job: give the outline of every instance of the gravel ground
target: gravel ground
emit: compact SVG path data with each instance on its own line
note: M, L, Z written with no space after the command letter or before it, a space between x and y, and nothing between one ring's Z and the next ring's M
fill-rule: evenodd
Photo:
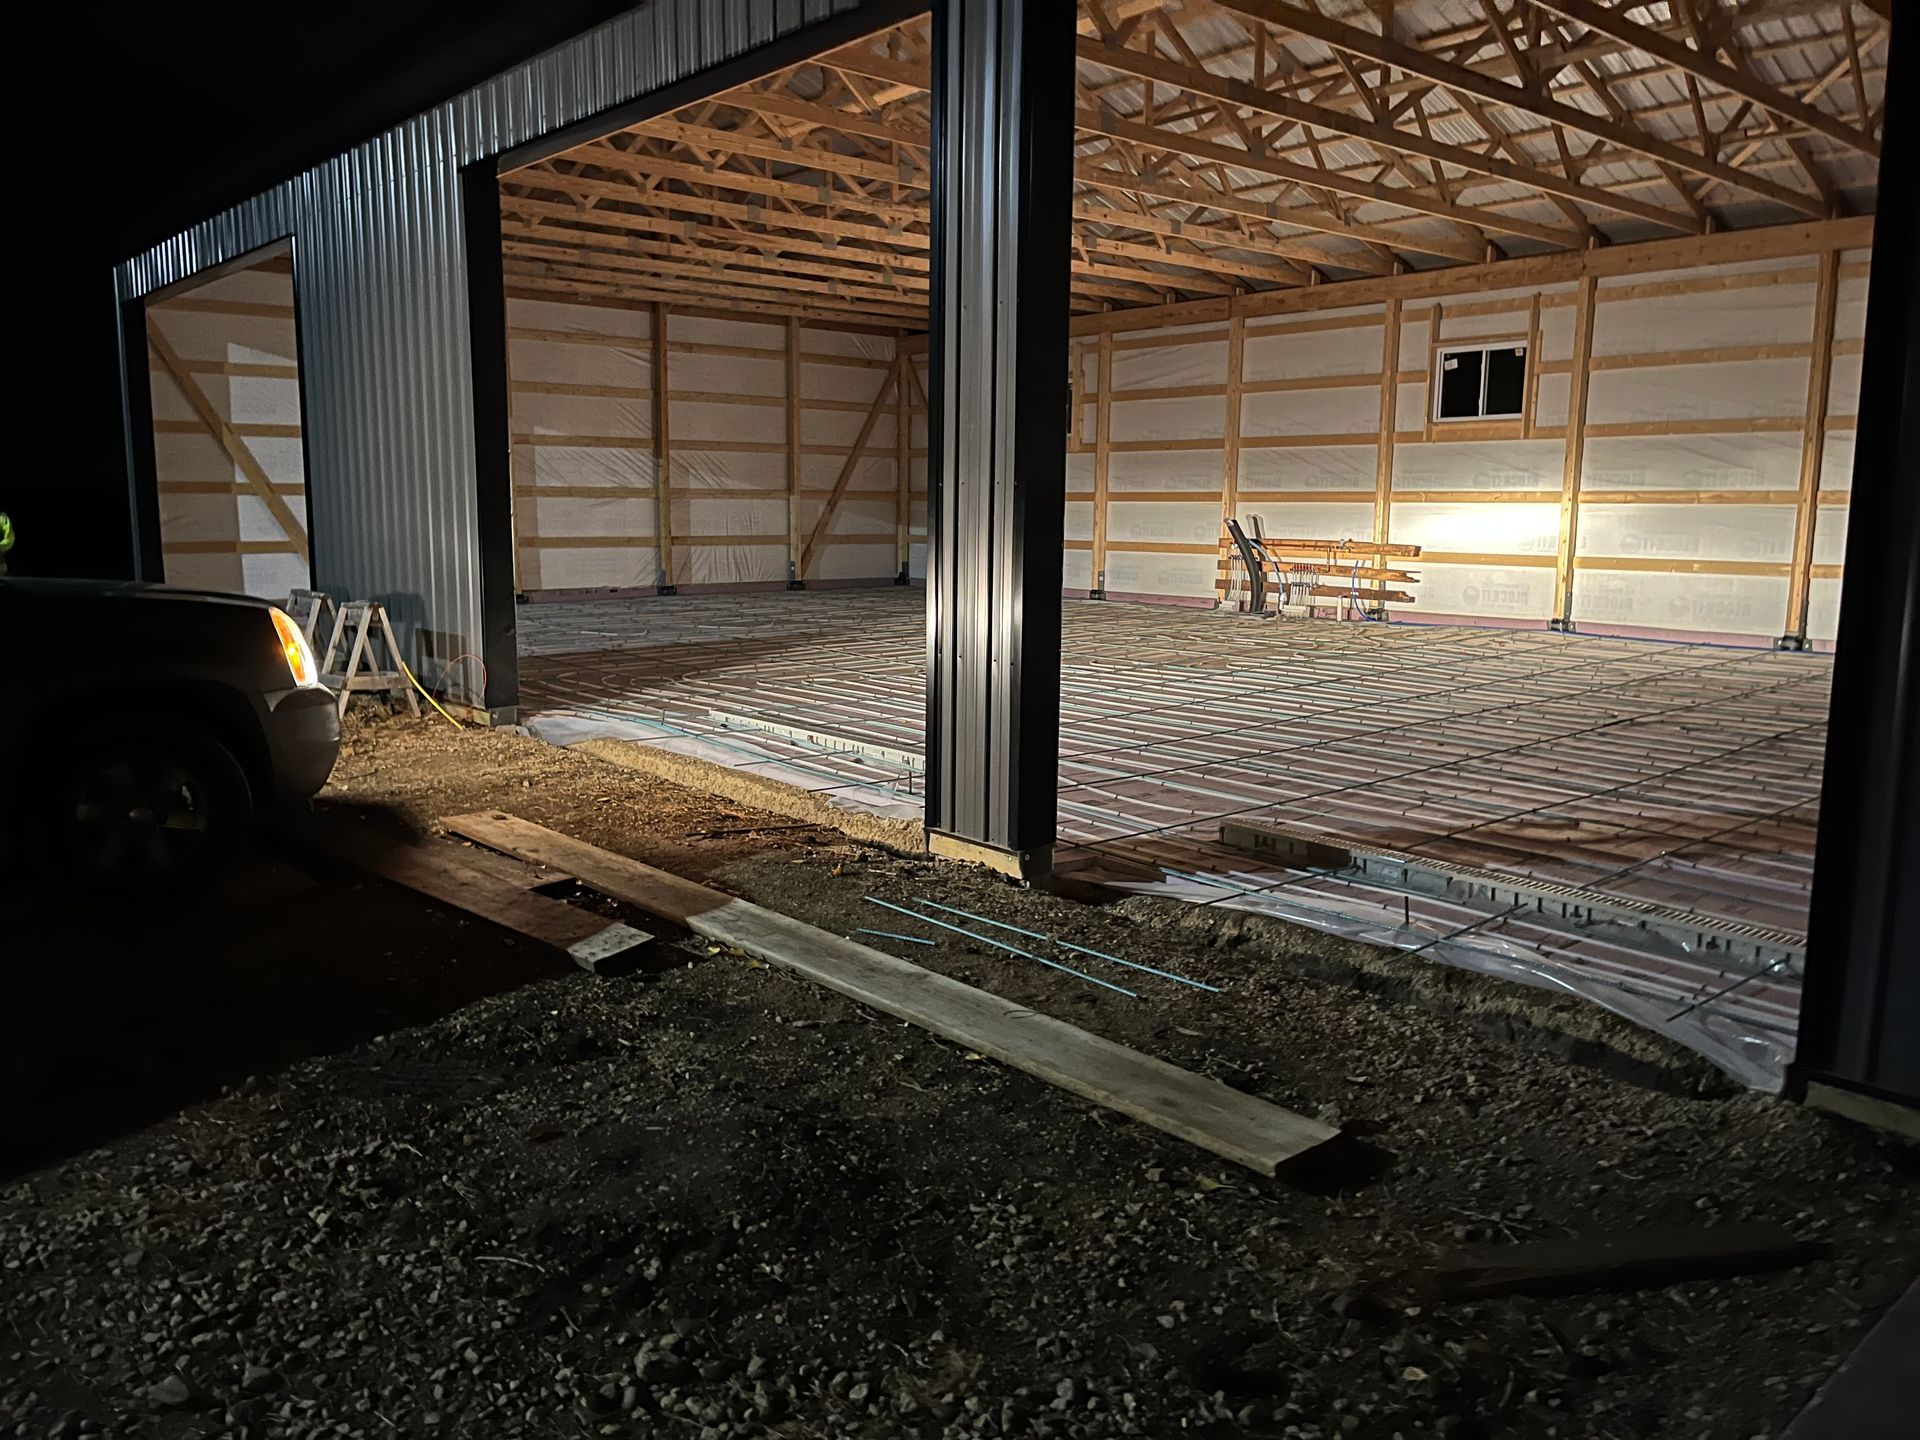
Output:
M1724 1087L1682 1055L1579 1007L1263 921L1138 901L1096 911L961 867L892 855L524 740L395 723L357 728L330 802L379 805L418 825L449 811L495 804L843 932L864 924L942 938L896 952L1343 1127L1353 1143L1290 1177L1269 1181L778 971L691 940L670 941L649 972L615 979L563 972L478 925L390 916L380 947L430 972L454 948L490 977L444 1003L225 1082L176 1114L0 1188L0 1432L25 1435L910 1437L1439 1436L1749 1437L1777 1432L1920 1266L1920 1161L1913 1146ZM1830 1244L1832 1256L1772 1274L1556 1299L1438 1302L1425 1275L1456 1244L1754 1219ZM1221 986L1218 996L1137 975L1133 1000L868 906L868 895L906 902L923 895ZM316 942L233 929L200 941L278 963Z

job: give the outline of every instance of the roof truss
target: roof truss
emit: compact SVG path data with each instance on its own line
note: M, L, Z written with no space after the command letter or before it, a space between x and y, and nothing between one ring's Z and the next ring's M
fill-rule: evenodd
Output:
M1419 7L1430 24L1419 34L1380 0L1081 0L1076 70L1073 304L1082 311L1313 284L1320 280L1838 214L1869 199L1879 143L1891 5L1854 0L1448 0ZM909 328L923 325L928 285L929 45L925 20L910 21L503 177L508 283L526 291L710 305Z

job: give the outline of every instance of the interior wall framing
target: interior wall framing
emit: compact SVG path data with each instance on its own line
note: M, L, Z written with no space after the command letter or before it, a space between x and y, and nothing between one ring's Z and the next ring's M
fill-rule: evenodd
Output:
M897 329L650 305L572 302L516 294L507 301L517 590L533 595L605 590L828 583L885 583L924 576L926 516L924 383L899 350ZM656 376L663 367L656 328L664 316L665 424Z
M1074 420L1067 455L1068 590L1207 604L1225 595L1231 573L1221 517L1260 518L1266 534L1420 544L1411 617L1772 641L1830 643L1836 630L1872 222L1847 220L1310 288L1306 290L1076 318L1073 351ZM1438 347L1467 341L1529 345L1525 414L1515 421L1435 421L1429 383Z
M145 307L143 340L149 369L159 545L163 576L169 584L280 599L311 582L305 454L292 265L283 253L169 294Z

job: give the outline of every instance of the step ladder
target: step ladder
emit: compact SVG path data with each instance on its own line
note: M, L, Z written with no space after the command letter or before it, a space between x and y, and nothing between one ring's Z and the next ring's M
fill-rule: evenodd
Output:
M404 672L400 652L383 605L377 601L349 601L338 607L321 668L322 683L336 692L339 713L343 716L354 691L396 693L403 696L411 713L417 717L421 713L412 688ZM380 651L384 645L384 665Z

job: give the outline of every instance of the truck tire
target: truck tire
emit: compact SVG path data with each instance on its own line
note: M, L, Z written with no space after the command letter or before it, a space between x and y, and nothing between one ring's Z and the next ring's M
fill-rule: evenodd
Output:
M230 751L211 736L195 730L171 729L153 735L95 737L72 750L55 790L51 817L64 859L95 881L127 893L152 894L196 887L210 879L245 839L251 820L251 793L244 771Z

